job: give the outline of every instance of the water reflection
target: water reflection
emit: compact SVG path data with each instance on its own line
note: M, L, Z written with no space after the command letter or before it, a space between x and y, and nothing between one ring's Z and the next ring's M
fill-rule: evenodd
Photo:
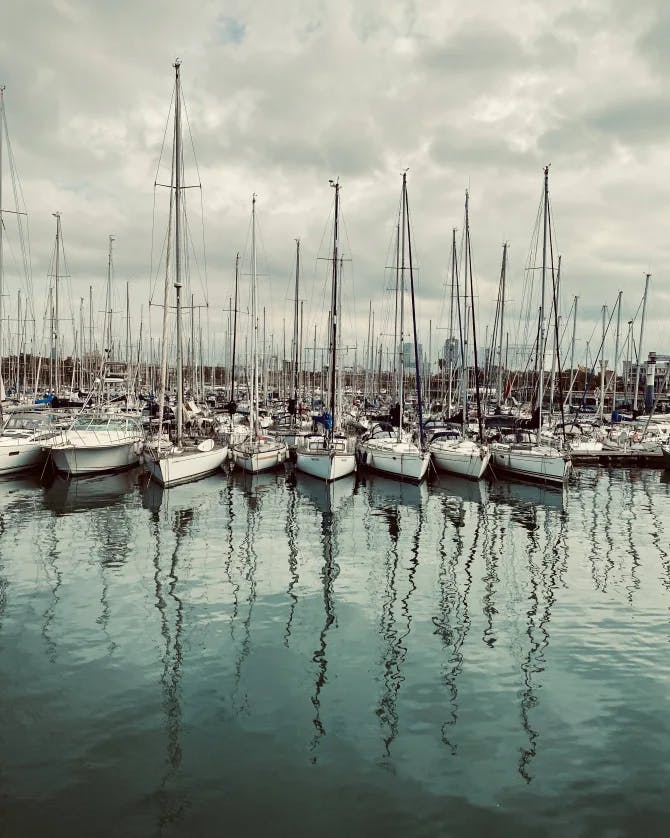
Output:
M59 514L64 514L98 508L105 508L125 501L124 496L136 490L139 484L139 470L133 469L116 473L77 477L68 477L58 473L53 475L45 485L44 498L46 507Z
M45 642L47 659L52 663L56 663L57 645L52 630L57 608L60 600L60 590L63 584L63 576L58 564L59 552L59 537L54 533L45 557L44 568L44 573L50 589L50 600L42 615L42 636Z
M291 480L287 479L288 494L285 527L288 549L288 560L289 582L286 592L290 602L289 611L284 634L284 645L288 647L291 634L291 629L296 607L298 602L298 598L294 591L299 582L298 564L299 550L298 545L300 534L297 512L297 495L295 485L295 475Z
M382 508L389 504L396 507L412 507L419 510L427 501L429 496L428 484L424 481L420 484L411 483L384 478L378 475L367 474L361 477L358 484L359 490L367 493L370 505L376 508Z
M454 739L454 732L458 717L458 681L464 665L464 646L471 624L469 609L469 597L473 581L472 566L478 551L478 545L487 520L485 505L474 505L458 496L444 495L441 502L442 524L438 544L439 567L437 612L432 619L436 634L441 638L443 653L441 670L449 704L449 715L441 724L441 740L454 756L457 752L457 745ZM471 511L474 515L472 531L467 544L465 536L465 524ZM458 576L461 561L464 579L462 590Z
M528 601L529 605L526 612L528 645L527 652L521 664L523 683L520 708L521 722L528 741L521 749L518 769L520 774L527 783L532 782L533 776L531 764L537 753L540 732L533 720L533 711L537 708L542 681L541 677L546 665L546 653L550 640L549 626L556 599L556 591L562 586L567 566L567 516L563 510L557 517L552 509L542 510L536 508L527 511L524 527L527 541Z
M385 524L387 535L383 563L384 576L381 609L378 626L379 635L382 640L382 690L376 712L381 729L384 750L383 763L389 768L392 745L398 734L399 726L398 702L401 686L405 679L404 666L408 650L408 640L412 625L411 599L417 587L415 579L419 564L421 537L428 498L428 489L425 483L417 485L390 480L375 475L366 477L358 486L367 494L369 506L375 516ZM401 560L406 556L406 564Z
M490 494L490 483L486 480L469 480L455 475L451 475L441 471L431 475L429 485L431 494L446 494L452 497L458 498L468 503L486 504L489 500Z
M183 819L188 806L188 797L178 781L182 758L181 736L182 732L181 682L182 677L184 613L183 602L178 590L179 579L178 572L183 543L192 529L194 518L194 508L183 508L172 511L170 528L174 540L166 561L163 556L163 538L160 514L158 508L151 514L155 548L153 564L154 574L155 604L160 616L160 631L163 641L161 684L163 693L163 708L165 716L166 740L166 769L158 793L160 808L158 828L160 832Z
M662 572L660 579L662 584L666 590L670 590L670 553L665 545L667 544L665 536L665 531L663 518L656 508L657 490L653 492L649 486L647 493L649 514L652 522L651 533L652 542L658 553ZM663 486L667 483L670 483L670 470L666 469L658 474L658 485Z
M335 558L339 552L336 521L353 497L354 477L347 477L328 483L301 473L296 480L296 487L300 494L306 497L321 515L320 528L320 539L323 561L320 576L322 586L324 619L319 634L319 643L312 656L312 661L316 666L316 676L311 701L314 711L313 723L314 731L310 747L312 754L311 761L316 764L317 759L316 749L327 731L321 716L322 692L327 682L328 660L327 655L328 635L336 620L334 593L334 584L340 572L340 567Z
M567 494L519 484L475 484L450 478L419 487L372 476L328 485L302 475L224 476L154 494L122 491L103 504L76 492L58 502L40 486L13 489L0 482L0 671L6 690L0 709L20 732L4 734L0 768L17 824L28 811L26 800L48 798L51 812L104 788L124 834L216 832L215 810L222 788L229 789L238 832L261 781L276 777L280 832L299 809L301 791L312 784L314 807L345 833L343 821L364 809L412 819L428 799L474 797L496 803L489 830L495 834L499 807L530 821L543 805L537 832L550 831L557 797L584 815L555 823L555 830L566 834L617 795L623 783L637 797L646 791L664 807L664 714L670 588L669 491L664 473L602 470L574 475ZM44 764L60 752L74 780L58 788ZM114 784L114 774L141 754L144 760L126 782ZM92 802L81 831L95 834ZM344 776L357 797L339 801ZM426 832L440 833L439 815L426 824ZM123 813L141 811L144 824ZM39 745L55 734L51 751ZM16 709L26 696L24 720Z
M249 695L243 688L243 670L251 650L251 636L252 618L257 596L257 570L259 558L256 547L256 539L262 519L265 498L272 498L283 483L283 476L276 472L262 472L254 475L243 473L233 473L230 479L243 496L246 508L245 525L237 555L237 568L238 588L235 594L235 615L231 620L231 637L238 647L235 657L232 702L233 713L237 715L250 713ZM241 629L241 640L235 636L238 623ZM241 598L240 593L246 587L246 599ZM246 606L246 613L239 611Z
M558 512L564 512L567 498L567 489L563 487L557 487L517 482L510 480L492 482L489 496L491 501L498 504L506 504L519 507L541 507Z

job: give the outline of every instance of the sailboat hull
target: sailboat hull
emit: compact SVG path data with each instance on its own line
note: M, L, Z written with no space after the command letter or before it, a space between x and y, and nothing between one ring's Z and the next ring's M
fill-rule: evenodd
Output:
M492 466L496 472L503 472L524 480L550 484L562 484L567 480L571 466L570 457L549 446L531 446L523 447L499 443L492 446Z
M414 482L420 482L426 478L431 456L429 452L422 452L415 446L410 443L399 442L391 445L379 445L371 441L360 446L357 453L358 462L365 467L391 477Z
M321 452L307 451L297 453L296 468L302 472L328 482L340 479L355 472L356 468L356 459L354 453L340 453L333 451L325 450Z
M152 480L166 488L191 482L205 477L218 471L228 457L228 447L214 447L209 450L188 449L184 450L179 449L160 453L157 457L155 452L148 452L145 456L144 464Z
M436 467L443 471L458 475L470 479L478 480L482 478L489 464L490 453L487 448L469 440L460 440L453 442L433 442L429 447Z
M282 442L249 441L233 447L233 455L235 464L247 472L254 474L281 466L288 457L288 447Z

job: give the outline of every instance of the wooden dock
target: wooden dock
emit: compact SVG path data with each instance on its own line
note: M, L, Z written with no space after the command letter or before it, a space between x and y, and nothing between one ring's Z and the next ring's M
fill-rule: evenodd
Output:
M665 468L662 452L619 451L604 450L596 453L572 453L572 462L574 466L603 466L632 467Z

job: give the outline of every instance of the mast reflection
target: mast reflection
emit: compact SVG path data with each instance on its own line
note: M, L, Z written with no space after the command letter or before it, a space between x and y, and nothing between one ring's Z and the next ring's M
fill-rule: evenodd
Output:
M473 580L472 567L477 552L482 527L486 520L486 507L482 505L475 506L475 519L471 542L463 568L465 579L462 595L459 588L458 575L459 564L466 553L464 532L469 504L461 498L445 496L442 500L443 525L438 544L440 561L438 576L438 613L432 619L436 634L440 637L445 652L442 667L442 679L446 688L450 711L449 716L441 725L441 740L455 756L458 747L452 740L452 733L458 719L458 678L463 669L464 659L463 647L471 625L469 610L469 596Z
M248 694L242 691L242 680L244 665L251 651L251 632L252 618L257 595L257 575L258 557L256 547L256 539L262 515L263 502L265 495L277 490L279 483L279 474L269 472L255 474L244 473L233 478L243 493L246 506L246 527L238 553L239 558L238 573L241 583L235 593L235 603L236 615L231 618L231 627L238 624L237 618L242 601L246 603L246 614L241 622L242 635L234 665L234 684L232 700L233 712L237 714L249 712L249 701ZM247 590L246 599L241 601L238 595L244 585Z
M288 497L285 530L288 547L288 567L290 579L287 589L287 595L290 600L289 614L287 620L284 636L284 645L288 647L291 634L291 629L298 598L294 590L299 581L298 566L298 546L299 530L296 512L297 508L296 480L294 475L291 479L287 478L286 483L288 491Z
M336 520L338 511L342 510L342 504L353 502L354 477L345 477L331 483L325 482L301 473L296 481L296 488L309 499L321 515L320 528L320 538L323 560L320 576L323 592L324 622L319 634L319 645L313 652L312 661L316 666L316 674L313 694L311 700L314 711L313 723L314 733L310 746L312 753L311 763L317 762L316 751L321 740L326 734L326 728L321 717L322 692L327 682L328 659L327 655L328 633L336 621L334 594L334 584L341 570L336 560L338 549Z
M521 749L518 771L528 784L532 781L531 763L536 755L540 733L531 720L531 714L538 702L537 690L541 685L539 677L546 667L546 652L550 642L549 626L558 588L562 585L567 563L567 515L564 511L544 510L528 508L526 532L528 543L527 560L529 592L528 597L530 605L526 612L527 620L528 651L521 665L523 684L520 711L522 726L529 742ZM557 535L553 536L557 517L559 525ZM544 523L541 527L542 515Z
M159 790L160 807L159 826L161 831L182 820L189 804L184 793L175 791L182 757L181 740L182 713L181 702L181 686L183 655L182 635L184 626L183 611L183 602L178 592L178 568L182 546L192 527L194 519L194 510L190 508L174 510L171 517L174 545L169 558L167 569L162 568L161 543L161 523L159 509L152 513L152 526L155 542L154 563L154 579L156 607L160 615L160 629L164 645L162 659L163 667L160 680L162 686L167 738L166 743L166 771Z
M411 630L412 616L410 609L410 600L416 588L415 577L419 564L419 551L428 491L425 484L408 484L382 478L375 475L367 478L369 503L376 508L377 514L385 523L388 531L389 545L384 557L384 573L385 579L379 626L379 632L384 643L383 654L383 689L376 712L381 726L385 760L390 757L392 745L398 734L399 726L398 702L401 685L405 679L403 668L408 649L407 642ZM399 585L403 581L400 573L403 532L402 524L411 509L416 509L416 524L409 539L405 595L399 596Z

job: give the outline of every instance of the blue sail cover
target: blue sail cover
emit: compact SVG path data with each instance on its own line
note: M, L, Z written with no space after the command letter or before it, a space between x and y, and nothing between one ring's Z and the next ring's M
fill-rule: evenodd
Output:
M314 421L317 423L322 424L326 430L332 430L333 426L333 420L332 416L329 412L325 412L319 416L315 417Z

